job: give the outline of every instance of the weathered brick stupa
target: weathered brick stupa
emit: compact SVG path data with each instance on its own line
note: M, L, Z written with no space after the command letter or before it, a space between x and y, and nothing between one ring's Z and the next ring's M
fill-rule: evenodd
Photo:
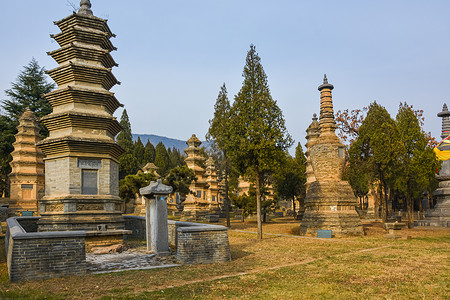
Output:
M434 195L436 198L437 202L434 208L427 211L425 216L425 220L420 220L415 222L415 225L424 226L433 226L450 227L450 143L449 139L450 133L450 111L448 111L447 105L444 103L442 112L438 113L437 116L442 118L442 131L441 135L442 141L434 150L438 157L442 162L441 168L436 178L439 182L439 187L435 190Z
M14 215L20 215L25 211L37 214L38 210L38 201L44 194L44 185L45 183L43 153L36 145L41 140L40 133L40 129L33 112L28 109L26 109L19 119L18 132L15 136L16 140L13 144L15 150L11 153L12 157L11 165L12 171L9 175L10 183L10 200L9 204L10 212Z
M110 90L118 82L111 72L112 66L117 66L110 54L115 48L109 40L114 36L107 25L107 21L92 15L90 0L81 0L79 11L55 23L62 32L51 36L62 47L48 53L60 66L47 72L58 85L58 89L44 95L53 107L53 112L42 119L49 130L49 137L38 144L46 156L45 161L46 176L45 181L45 195L40 202L40 212L39 231L72 230L87 230L89 235L116 236L118 240L124 228L124 220L122 216L124 202L118 195L118 159L124 150L115 142L115 137L122 129L112 113L121 105Z
M194 171L196 178L191 184L189 188L192 193L189 193L186 197L186 199L183 203L184 207L181 220L186 221L195 221L203 219L207 213L209 208L209 203L206 198L206 191L207 183L204 177L205 170L202 165L205 159L201 154L200 149L201 142L194 133L186 143L189 147L184 150L187 156L185 160L186 165L192 170Z
M353 193L352 189L348 182L342 180L345 160L345 150L339 139L335 134L336 126L334 116L331 91L335 87L329 84L325 74L323 84L318 88L321 93L321 100L319 126L319 137L314 137L314 141L309 140L307 149L315 177L315 181L310 183L305 200L305 212L301 223L300 232L305 235L316 235L317 230L332 230L333 235L337 236L354 235L363 235L363 229L359 216L356 211L357 200Z

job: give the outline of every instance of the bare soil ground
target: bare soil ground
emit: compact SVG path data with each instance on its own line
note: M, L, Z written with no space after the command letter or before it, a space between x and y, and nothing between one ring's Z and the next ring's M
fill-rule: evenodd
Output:
M401 233L411 236L412 240L389 240L384 237L386 233L380 222L364 222L366 236L362 237L323 239L305 238L298 236L299 222L288 218L276 218L263 225L264 239L258 241L256 237L256 222L251 219L243 223L233 220L229 236L232 258L231 262L221 264L186 266L164 269L129 271L114 273L58 278L35 282L9 283L3 249L0 245L0 298L25 299L135 299L220 299L224 298L239 299L421 299L450 299L450 229L432 228L403 229Z

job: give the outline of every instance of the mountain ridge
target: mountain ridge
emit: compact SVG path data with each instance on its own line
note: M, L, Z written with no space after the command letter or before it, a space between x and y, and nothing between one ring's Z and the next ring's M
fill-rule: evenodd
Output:
M177 149L182 153L185 151L183 150L187 148L186 140L182 140L173 138L170 138L165 136L161 136L153 134L136 134L132 134L133 141L137 141L138 137L139 137L144 145L144 147L147 142L148 141L156 147L156 145L160 142L162 142L166 148L166 149L175 147ZM209 148L209 143L205 141L201 141L203 146L207 148Z

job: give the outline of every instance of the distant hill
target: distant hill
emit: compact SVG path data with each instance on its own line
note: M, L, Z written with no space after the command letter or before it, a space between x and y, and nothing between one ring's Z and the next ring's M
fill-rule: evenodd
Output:
M160 142L162 142L166 148L171 148L175 147L177 149L183 154L184 150L187 146L186 141L177 139L169 138L167 137L150 134L133 134L133 141L136 141L139 136L141 140L144 145L144 147L148 140L156 147L156 145ZM207 141L202 141L202 145L200 146L204 146L209 149L209 143L205 142Z

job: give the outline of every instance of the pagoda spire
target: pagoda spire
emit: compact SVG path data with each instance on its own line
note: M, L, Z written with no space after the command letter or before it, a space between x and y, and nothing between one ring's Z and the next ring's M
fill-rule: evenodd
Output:
M81 0L80 5L80 9L78 10L78 14L83 15L93 16L93 13L91 9L91 4L89 0Z
M438 113L437 116L442 118L442 129L441 138L444 139L450 135L450 119L449 121L450 112L447 107L446 103L444 103L443 107L442 112Z
M327 136L339 144L339 140L335 134L335 131L337 127L335 121L334 117L334 113L332 99L332 92L331 92L334 88L333 84L329 84L326 75L324 73L323 84L318 87L318 89L321 93L320 98L321 98L320 113L319 123L320 131L320 135L323 137Z

